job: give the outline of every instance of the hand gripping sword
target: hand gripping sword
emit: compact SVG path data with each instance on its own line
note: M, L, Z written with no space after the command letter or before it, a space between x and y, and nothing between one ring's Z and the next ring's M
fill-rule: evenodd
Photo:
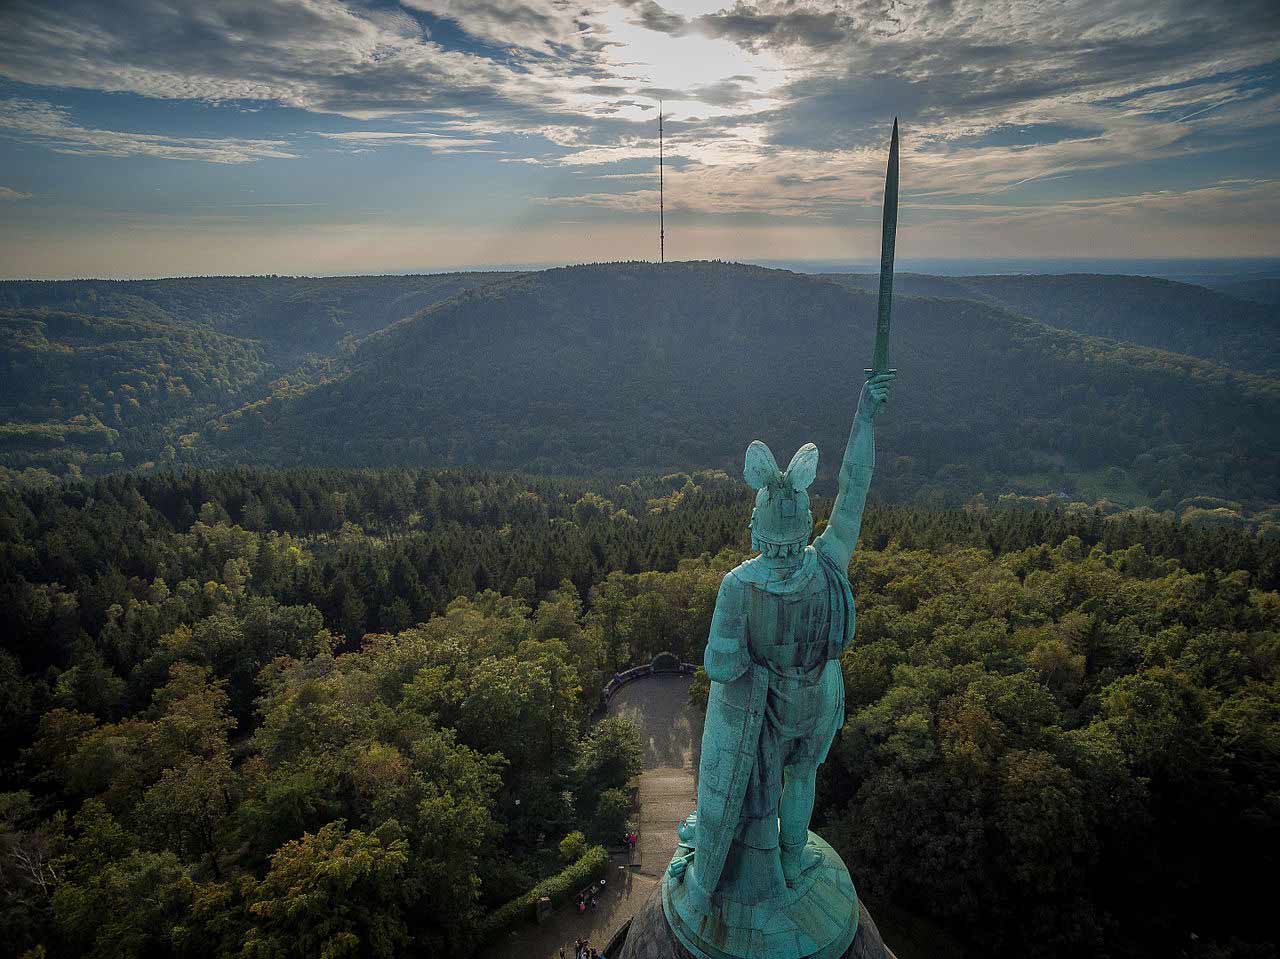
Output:
M864 371L867 375L896 371L888 367L888 343L890 329L898 200L899 158L898 125L896 117L893 127L886 175L882 222L882 245L877 326L872 368Z

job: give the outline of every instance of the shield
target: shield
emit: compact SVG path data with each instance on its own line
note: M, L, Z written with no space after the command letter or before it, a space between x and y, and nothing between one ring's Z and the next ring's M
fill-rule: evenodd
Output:
M707 710L699 772L698 802L693 879L709 894L714 893L735 835L744 794L754 766L768 689L768 671L753 663L739 678L729 683L712 683Z

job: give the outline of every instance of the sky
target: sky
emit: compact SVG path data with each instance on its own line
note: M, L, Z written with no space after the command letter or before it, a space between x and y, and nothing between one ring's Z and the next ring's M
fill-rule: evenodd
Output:
M378 273L657 258L657 113L665 114L667 259L876 261L886 149L893 117L902 124L900 258L1280 256L1280 4L1273 0L737 0L402 0L398 3L354 0L5 0L0 5L0 277Z

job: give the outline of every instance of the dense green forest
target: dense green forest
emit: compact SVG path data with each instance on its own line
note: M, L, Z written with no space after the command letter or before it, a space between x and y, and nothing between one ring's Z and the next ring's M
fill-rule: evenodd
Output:
M895 277L895 291L910 295L986 302L1056 327L1203 358L1234 368L1275 377L1280 375L1280 310L1268 305L1191 284L1149 277L1098 275L1007 275L952 277L901 274ZM830 273L827 280L870 292L877 292L878 276Z
M822 517L870 351L876 301L868 277L803 275L721 263L627 263L528 273L314 279L281 277L0 284L0 937L15 955L137 957L474 955L545 890L559 896L593 871L626 824L641 744L627 723L589 721L610 676L666 650L699 661L721 575L746 556L750 495L736 478L747 441L761 436L783 455L808 440L823 451L814 509ZM850 717L822 774L818 827L845 855L873 906L934 921L961 945L1000 956L1273 957L1264 898L1280 844L1280 364L1275 307L1184 284L1133 277L906 277L895 305L893 361L901 376L878 430L876 491L850 571L859 605L859 635L843 659Z
M579 267L538 273L306 279L280 277L0 283L5 380L0 389L0 469L19 479L181 466L469 466L584 475L734 468L744 446L757 434L779 448L817 441L827 482L845 437L871 341L875 304L864 277L817 277L722 263L632 264ZM1139 277L907 277L895 307L893 360L902 372L893 409L880 428L879 493L892 501L956 507L978 493L1148 507L1188 520L1267 530L1277 526L1280 409L1275 308L1185 284Z
M13 952L54 956L469 956L481 947L506 901L591 859L587 844L616 837L628 811L620 788L639 766L639 742L624 722L587 722L609 675L664 650L699 659L721 575L745 556L749 492L718 470L624 482L452 471L241 471L118 474L93 480L12 484L0 491L0 711L0 925ZM1100 510L990 508L978 502L953 511L892 504L869 509L850 571L858 604L858 635L843 659L850 717L823 772L818 827L848 859L864 896L934 919L959 940L996 956L1271 957L1267 884L1280 848L1280 541L1133 512L1106 518Z
M241 398L270 368L260 344L169 319L94 317L39 308L0 311L0 351L6 374L0 397L0 437L6 458L18 461L55 454L66 447L95 452L105 465L118 467L143 460L169 441L173 424L186 421L198 423Z
M288 358L309 352L332 353L345 337L367 334L468 289L478 289L513 275L495 272L476 272L428 275L355 277L209 277L144 280L0 281L0 309L46 309L98 317L134 318L156 322L176 322L261 342L274 356Z
M1272 306L1280 306L1280 279L1259 276L1250 278L1234 277L1219 279L1205 284L1233 297L1244 300Z

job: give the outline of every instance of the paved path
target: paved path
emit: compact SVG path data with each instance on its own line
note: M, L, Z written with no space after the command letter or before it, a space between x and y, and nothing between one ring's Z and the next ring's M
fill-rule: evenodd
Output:
M688 704L688 687L692 677L673 674L656 674L629 684L618 691L610 703L609 714L622 716L632 721L639 730L646 747L645 770L639 781L639 872L658 878L670 861L676 846L676 826L693 811L696 803L693 757L695 746L701 739L701 717L693 716Z
M615 862L610 865L605 892L597 908L579 916L573 904L562 907L542 926L524 925L488 947L482 954L500 959L558 959L562 945L568 958L573 956L573 941L581 936L601 950L621 925L635 914L646 901L674 852L676 843L675 826L693 810L696 800L693 759L696 744L701 740L701 716L694 716L688 705L689 675L655 674L622 686L610 702L608 714L626 717L635 724L645 745L645 769L639 780L639 841L637 851L638 869L628 869Z
M633 873L625 866L620 877L618 867L611 864L604 894L599 900L597 908L578 916L575 905L571 903L558 909L550 919L540 926L529 923L517 926L506 937L496 940L478 954L483 957L500 957L504 959L559 959L559 951L563 946L567 959L573 959L573 943L576 938L587 938L597 949L603 949L615 932L643 906L657 883L657 879ZM624 877L627 873L631 873L630 884Z

